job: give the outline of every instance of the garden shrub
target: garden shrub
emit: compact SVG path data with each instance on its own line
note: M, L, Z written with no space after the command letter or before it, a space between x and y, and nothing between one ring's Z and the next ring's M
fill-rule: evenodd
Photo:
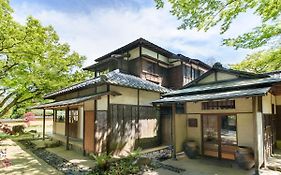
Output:
M12 127L12 131L16 134L18 133L19 134L23 134L24 133L24 129L25 129L24 125L16 125Z
M136 174L141 170L139 166L137 164L133 163L139 158L140 154L140 149L134 151L128 156L124 158L116 160L112 160L110 155L103 153L102 154L98 156L94 155L89 155L94 158L97 164L97 168L92 172L92 175L121 175Z

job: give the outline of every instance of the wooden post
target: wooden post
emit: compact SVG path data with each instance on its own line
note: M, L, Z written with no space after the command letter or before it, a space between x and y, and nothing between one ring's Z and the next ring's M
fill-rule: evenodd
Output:
M140 91L141 90L137 89L137 114L136 125L137 127L135 132L137 133L137 139L136 144L138 148L139 146L140 140L139 142L140 138L139 127L140 123L139 125L140 113L140 99L139 101L140 97Z
M260 166L259 153L259 142L258 133L259 127L263 127L262 126L258 126L258 112L261 112L262 105L261 102L261 97L252 97L252 103L253 113L254 135L254 150L255 168L255 175L259 175L260 173L259 168L260 170L259 164ZM263 142L263 139L262 140Z
M47 110L43 109L43 142L45 139L45 123L46 111Z
M83 105L83 155L86 156L85 143L85 110Z
M69 108L67 105L66 112L65 122L66 124L66 150L69 150Z
M175 128L175 122L176 106L174 102L172 105L172 117L171 121L172 119L171 124L172 124L171 128L171 130L172 136L171 134L172 138L171 136L172 140L173 150L172 154L172 158L176 160L176 143Z
M110 103L110 94L108 94L107 97L107 130L106 145L106 151L109 156L110 152L110 146L111 136L110 138L111 134L111 118ZM110 92L110 85L107 85L107 92Z

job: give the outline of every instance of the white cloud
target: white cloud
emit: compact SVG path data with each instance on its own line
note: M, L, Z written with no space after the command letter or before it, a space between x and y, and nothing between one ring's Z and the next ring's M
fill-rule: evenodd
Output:
M168 8L157 10L153 7L143 7L138 10L123 6L119 8L94 8L88 13L72 13L47 9L42 6L33 4L28 4L27 2L14 5L15 13L15 18L19 21L23 22L27 15L31 15L39 19L45 25L52 25L58 33L62 41L70 44L72 49L83 55L88 57L85 65L92 64L94 59L122 46L140 37L142 37L162 47L177 53L181 53L192 58L206 59L207 58L215 58L226 64L235 62L236 63L243 59L245 55L248 51L236 51L231 48L221 47L221 37L217 28L213 29L207 32L192 30L177 30L177 26L181 23L177 19L170 14ZM226 35L231 36L238 31L237 27ZM243 17L243 27L247 27L246 19ZM251 25L255 24L255 21L251 19Z

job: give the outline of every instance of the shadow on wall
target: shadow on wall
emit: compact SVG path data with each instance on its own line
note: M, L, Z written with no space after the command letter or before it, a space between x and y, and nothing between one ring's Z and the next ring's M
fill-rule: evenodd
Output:
M127 105L112 104L110 107L111 113L110 122L111 128L107 131L106 118L106 113L102 113L100 110L97 114L97 120L96 141L97 151L106 151L106 137L108 131L109 135L109 146L110 152L114 155L125 155L139 147L143 149L152 147L159 146L160 141L159 136L159 121L160 119L159 114L156 108L149 106L141 106L139 110L140 114L138 116L138 107L134 105Z

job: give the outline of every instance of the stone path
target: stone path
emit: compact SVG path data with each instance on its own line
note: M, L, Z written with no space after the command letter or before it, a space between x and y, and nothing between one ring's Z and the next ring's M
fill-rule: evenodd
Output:
M11 163L11 165L6 167L0 167L0 175L39 175L37 174L44 175L58 175L62 174L54 168L52 167L42 160L38 158L28 150L27 150L22 146L18 143L16 143L9 139L4 140L0 141L0 150L5 148L8 150L6 151L7 155L6 157Z
M159 168L150 173L146 173L143 175L226 175L224 174L231 175L251 175L255 174L253 169L248 171L240 169L234 162L221 161L210 159L195 159L191 160L184 156L180 156L179 155L178 160L174 160L170 159L163 162L162 163L182 169L186 170L179 173L169 170L165 168ZM260 173L262 175L281 175L281 172L268 170L261 170Z

